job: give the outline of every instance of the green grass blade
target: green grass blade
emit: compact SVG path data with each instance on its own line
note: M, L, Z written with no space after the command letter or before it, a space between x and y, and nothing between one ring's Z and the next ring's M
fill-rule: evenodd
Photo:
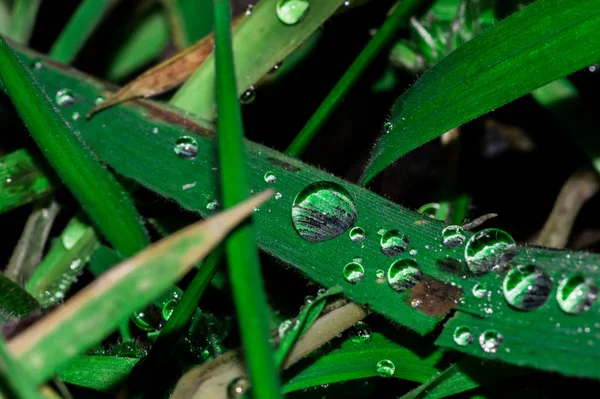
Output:
M294 139L287 149L286 154L297 157L303 153L319 130L336 108L341 101L347 94L362 75L374 59L388 43L400 27L405 23L422 0L408 0L406 1L401 1L394 9L392 13L351 65L306 124Z
M41 0L15 0L12 6L12 13L8 32L8 36L17 42L26 44L30 39L41 2Z
M12 101L32 136L60 177L111 244L122 253L127 256L134 254L147 245L148 241L141 219L128 195L124 189L85 146L77 135L55 109L47 95L40 87L26 67L19 62L4 39L0 39L0 74Z
M118 0L84 0L76 10L50 50L49 55L54 59L63 63L70 64L75 58L79 51L110 9Z
M281 398L280 384L272 346L269 340L268 310L260 270L255 231L251 223L247 223L232 233L225 243L227 257L235 306L238 317L246 361L254 395L259 398ZM226 210L248 197L250 190L246 169L243 129L240 106L237 93L235 69L231 44L231 28L229 0L214 0L216 81L215 85L218 114L217 124L223 204Z
M26 370L19 365L12 357L2 336L0 336L0 385L1 391L0 395L16 399L39 399L43 396L36 390L36 386L28 375Z
M13 281L2 275L0 275L0 322L5 322L14 317L21 317L26 316L39 309L40 307L38 302L18 285Z
M0 158L0 214L50 195L53 191L56 179L46 170L48 166L45 166L25 149L21 149Z
M112 392L125 381L139 360L135 358L93 355L95 356L79 356L72 359L58 370L58 377L64 382L78 386L93 389L102 392Z
M38 384L43 382L71 358L88 349L111 333L123 319L158 297L177 280L181 278L196 262L212 250L231 230L251 213L254 206L259 206L273 194L268 191L260 194L232 209L186 228L162 240L110 270L73 296L67 302L11 340L9 346L12 352L29 371Z
M211 32L213 27L213 8L212 1L190 0L162 0L163 3L168 13L173 33L173 37L178 47L182 49L190 46Z
M451 53L427 72L407 91L397 100L392 109L391 132L383 136L376 145L369 165L362 179L365 184L382 170L412 149L456 127L509 102L541 86L590 64L600 58L600 49L596 44L595 33L600 22L600 0L586 0L575 2L568 0L540 0L512 15Z
M289 54L303 43L343 4L344 0L322 0L311 2L310 9L301 21L295 25L286 25L279 20L275 11L278 0L261 0L253 9L251 15L236 28L233 40L233 51L235 55L235 65L238 97L252 85L269 72L274 65L284 60ZM213 120L215 116L215 66L214 59L212 55L177 92L171 100L171 104L183 110L189 111L206 120Z

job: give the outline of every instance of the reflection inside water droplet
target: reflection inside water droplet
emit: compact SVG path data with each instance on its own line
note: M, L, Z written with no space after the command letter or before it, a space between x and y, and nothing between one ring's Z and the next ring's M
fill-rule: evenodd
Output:
M460 226L452 225L447 227L443 229L442 234L442 239L443 245L449 248L454 248L463 244L466 238L464 230Z
M413 287L422 279L423 275L415 261L411 259L401 259L392 263L392 264L388 270L388 282L393 289L399 292L402 292Z
M401 253L407 250L410 243L410 241L405 234L401 233L397 230L392 230L390 231L386 231L382 236L380 242L381 249L384 254L388 256L392 257Z
M534 310L544 305L548 299L552 286L552 282L542 269L533 265L524 266L520 265L513 268L508 272L503 281L503 291L505 299L512 307L522 310Z
M356 262L351 262L346 264L343 270L344 279L351 284L355 284L359 282L363 279L364 275L364 268L360 263Z
M563 279L559 284L556 296L559 306L564 312L572 314L580 314L590 309L594 304L598 295L598 288L592 279L579 274L575 274Z
M350 239L354 242L358 242L364 240L366 236L365 230L363 228L359 227L354 227L349 231L349 235Z
M351 342L356 343L365 343L370 341L371 337L371 330L367 324L361 321L353 325L348 331Z
M264 176L264 181L269 184L272 184L276 183L277 179L276 175L272 172L266 172Z
M516 254L516 245L512 237L507 233L501 230L500 229L485 229L472 236L467 242L465 249L465 260L470 271L477 275L488 273L493 267L504 264L513 258Z
M475 297L480 299L486 297L488 294L487 285L484 283L478 283L472 288L472 292Z
M456 344L460 346L466 346L472 343L474 339L473 335L470 328L466 326L461 326L456 328L453 334L453 339Z
M178 139L174 148L175 153L179 156L186 159L193 159L197 156L198 150L198 145L195 139L189 136L184 136Z
M62 89L57 92L56 97L56 101L57 105L63 107L67 107L73 105L75 102L75 98L73 94L70 90L66 89Z
M480 346L484 352L489 353L496 353L501 344L503 340L503 336L495 330L490 329L485 331L479 336L479 340Z
M304 16L308 10L310 6L309 0L279 0L276 5L276 13L280 21L287 25L293 25L301 21Z

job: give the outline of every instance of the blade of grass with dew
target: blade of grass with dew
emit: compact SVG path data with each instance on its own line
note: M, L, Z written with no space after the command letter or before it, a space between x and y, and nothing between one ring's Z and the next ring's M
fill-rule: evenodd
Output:
M56 111L47 95L24 65L17 59L5 40L0 38L0 74L11 100L35 141L63 181L111 244L123 254L128 256L137 252L149 243L139 215L127 193L111 174L98 161L95 155L87 148L78 135Z
M186 0L161 0L168 13L175 43L179 49L184 49L189 47L205 36L211 33L213 26L213 8L212 1Z
M52 46L49 52L50 57L62 63L69 64L74 60L77 54L111 8L118 0L84 0L78 7Z
M272 69L274 65L284 60L287 55L297 48L330 17L343 4L344 0L322 0L311 3L309 10L304 16L300 22L294 25L287 25L279 20L275 11L278 0L262 0L253 8L252 12L240 25L235 32L233 40L233 50L236 55L235 62L237 89L238 97ZM215 65L213 56L209 58L177 92L170 102L176 107L193 113L199 117L208 120L213 120L215 115Z
M260 398L281 398L279 375L276 367L272 345L269 340L268 311L260 269L255 231L252 223L247 223L232 233L225 243L225 247L235 306L238 317L242 342L254 395ZM226 210L248 197L250 190L246 169L243 129L240 106L237 93L236 80L231 41L231 29L229 0L214 0L216 81L213 87L216 89L218 146L223 205Z
M145 305L157 297L176 281L186 274L195 263L209 253L228 233L251 213L254 207L264 203L273 193L268 190L255 196L236 207L188 227L156 243L108 271L77 293L61 306L14 338L9 343L10 350L29 371L38 384L50 378L55 371L70 359L99 342L114 330L122 319Z
M0 214L50 195L55 187L56 179L42 162L38 160L28 151L24 149L20 149L0 158Z
M10 22L10 26L8 30L8 37L20 43L26 44L28 43L32 33L38 11L41 4L41 0L16 0L13 2Z
M14 317L24 317L40 309L39 303L29 294L18 285L7 277L0 275L0 322L5 322Z
M108 393L114 392L119 386L125 382L139 360L135 358L108 356L93 355L89 356L77 356L61 367L57 371L58 377L64 382L74 385Z
M40 399L43 397L37 390L35 385L29 376L27 370L20 365L12 357L8 349L4 338L0 335L0 385L1 391L0 395L16 399Z
M392 109L391 128L389 133L383 135L376 145L368 167L361 181L366 183L385 168L412 149L448 131L558 78L575 71L600 59L600 48L596 45L595 34L600 23L600 0L583 0L575 3L569 0L540 0L512 15L451 53L429 70L396 101Z
M362 75L375 58L393 37L397 30L408 20L422 0L405 0L396 5L393 11L366 46L337 83L316 111L303 128L294 139L285 152L289 155L297 157L303 153L322 126L327 120L332 113Z
M37 268L27 281L25 288L30 294L38 300L43 307L49 307L61 301L77 276L85 266L99 244L99 240L94 229L84 220L83 215L78 215L69 222Z

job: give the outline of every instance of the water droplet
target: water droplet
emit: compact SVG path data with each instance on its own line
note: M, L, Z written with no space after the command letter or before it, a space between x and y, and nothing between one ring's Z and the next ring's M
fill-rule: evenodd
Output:
M359 322L355 324L348 330L351 342L359 344L369 342L371 337L371 331L369 327L365 322Z
M37 59L32 62L32 65L33 69L38 70L42 70L44 67L44 65L41 60Z
M279 62L273 66L269 72L270 73L274 73L278 71L281 67L283 62L281 61Z
M282 194L279 192L277 192L274 196L275 200L278 200L282 198Z
M165 320L168 320L174 311L177 304L177 300L173 299L171 299L164 304L162 310L162 315Z
M132 319L135 325L140 329L144 331L148 331L149 332L157 330L159 326L159 322L152 314L145 310L141 310L143 311L136 312L132 315Z
M277 179L276 175L272 172L266 172L264 176L264 181L269 184L272 184L276 183Z
M189 159L193 159L197 156L198 150L198 145L195 139L189 136L183 136L177 140L174 149L175 153L182 158Z
M579 274L575 274L564 279L559 283L557 293L557 300L561 309L567 313L574 314L580 314L586 311L592 307L598 295L598 288L592 279Z
M287 319L280 323L278 327L278 334L280 339L281 339L293 328L293 324L292 320Z
M253 86L249 86L246 90L240 97L240 102L243 104L247 104L251 103L255 100L256 94L255 87Z
M105 101L105 98L102 96L97 96L94 101L95 104L97 105Z
M393 124L390 122L386 122L383 127L383 130L384 134L388 134L392 131L393 127Z
M422 306L423 302L421 299L416 298L411 301L411 307L415 309L418 309Z
M487 285L484 283L478 283L472 288L472 292L475 297L480 299L486 297L488 294Z
M466 326L460 326L455 329L453 335L453 339L456 344L460 346L466 346L472 343L474 338L470 328Z
M343 5L346 7L350 6L351 5L351 1L349 0L345 0L347 1L344 1Z
M504 297L508 304L518 309L527 311L536 309L544 305L548 298L552 287L552 282L542 269L533 265L524 266L520 265L513 268L508 272L503 281L503 289Z
M392 263L388 271L388 281L391 287L398 292L402 292L413 287L422 279L423 275L415 261L411 259L401 259Z
M464 253L467 265L471 272L477 275L488 273L493 267L506 263L516 255L516 245L512 237L507 233L498 229L491 228L482 230L471 237L467 242Z
M395 366L394 364L391 360L385 359L379 361L376 365L376 371L379 376L384 377L391 377L394 375L395 371Z
M384 279L385 277L385 271L382 269L378 269L376 272L376 277L379 279Z
M67 89L62 89L57 92L56 97L56 101L57 105L63 107L67 107L73 105L75 102L75 98L71 91Z
M252 4L248 4L248 5L245 10L245 15L247 16L251 15L251 14L253 11L254 5Z
M81 116L79 112L73 112L71 119L74 121L78 121L79 120Z
M299 235L306 240L312 242L319 242L331 239L340 235L357 220L357 210L353 199L346 189L335 183L329 182L317 182L306 187L295 197L292 209L292 222Z
M411 249L409 252L410 255L412 256L416 256L418 252L416 249Z
M316 298L312 297L314 296L308 295L304 297L304 303L308 305L309 304L311 304L314 300Z
M310 6L309 0L278 0L276 7L276 12L279 20L285 24L289 25L293 25L301 21L304 16L308 10Z
M325 294L327 290L324 288L320 288L317 292L317 296L320 296Z
M443 245L449 248L454 248L463 244L466 238L464 230L460 226L452 225L447 227L443 229L442 234L442 239Z
M358 242L364 240L366 236L365 230L363 228L359 227L354 227L349 231L349 235L350 239L354 242Z
M250 387L250 383L246 378L242 377L238 377L229 383L227 389L228 395L228 399L237 399L242 397Z
M435 219L435 216L440 207L440 203L427 203L422 206L418 209L418 213L422 215L430 218Z
M380 242L382 252L386 255L392 257L401 253L407 250L410 243L410 241L405 234L401 233L397 230L393 230L387 231L382 235Z
M152 130L153 135L154 134L158 134L159 132L159 131L158 127L154 127Z
M220 205L218 201L216 200L210 200L206 206L206 207L208 210L213 211L218 210Z
M479 337L480 346L484 352L489 353L495 353L502 343L504 337L500 333L492 329L484 331Z
M356 262L350 262L344 266L343 273L345 280L351 284L355 284L359 282L363 279L364 275L364 268L360 263Z

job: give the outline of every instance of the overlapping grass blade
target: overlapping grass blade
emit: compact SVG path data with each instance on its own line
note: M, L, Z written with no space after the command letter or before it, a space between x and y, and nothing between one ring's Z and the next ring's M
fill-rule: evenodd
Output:
M0 335L0 370L3 370L0 374L0 387L4 397L18 399L41 399L42 395L37 390L35 385L24 368L15 361L9 352L3 337Z
M8 32L8 36L12 39L20 43L28 43L32 33L38 11L41 4L41 0L15 0L12 5L10 24Z
M63 382L108 393L113 391L126 380L140 359L135 358L93 355L91 356L78 356L72 359L58 370L57 375Z
M394 103L391 115L392 130L380 139L374 150L368 167L362 179L365 184L382 170L412 149L448 131L560 77L573 72L600 59L600 48L596 47L595 33L600 22L600 2L596 0L585 0L574 3L569 0L540 0L509 17L454 51L428 71Z
M5 322L14 317L21 317L26 316L35 311L40 309L39 303L30 295L17 284L8 278L0 274L0 322Z
M179 49L183 49L188 47L210 33L213 27L213 10L212 1L192 0L162 0L163 3L168 13L173 33L174 40Z

